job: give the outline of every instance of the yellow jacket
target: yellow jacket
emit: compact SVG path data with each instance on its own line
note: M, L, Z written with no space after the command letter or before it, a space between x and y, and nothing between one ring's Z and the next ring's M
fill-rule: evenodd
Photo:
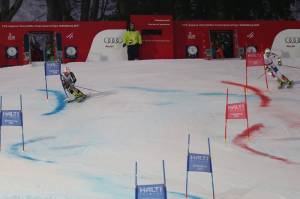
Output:
M126 31L123 36L123 43L127 45L127 46L132 45L138 44L142 44L142 40L141 35L139 31Z

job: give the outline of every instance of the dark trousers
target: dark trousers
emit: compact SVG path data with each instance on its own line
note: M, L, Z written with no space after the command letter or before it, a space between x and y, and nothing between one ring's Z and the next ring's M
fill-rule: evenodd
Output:
M127 49L128 59L129 60L134 60L139 58L139 44L134 44L136 45L129 45Z

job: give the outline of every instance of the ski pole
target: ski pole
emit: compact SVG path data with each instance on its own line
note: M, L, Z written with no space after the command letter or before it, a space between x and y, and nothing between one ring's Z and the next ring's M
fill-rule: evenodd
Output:
M300 67L292 66L286 65L282 65L282 66L291 68L300 69Z
M265 75L265 73L262 73L261 75L256 78L259 79Z
M87 90L94 91L95 92L102 93L103 91L94 90L94 89L87 88L80 86L77 85L76 87L81 88Z
M67 98L68 97L69 97L66 91L66 90L63 85L62 75L60 73L60 78L61 84L63 88L64 92Z

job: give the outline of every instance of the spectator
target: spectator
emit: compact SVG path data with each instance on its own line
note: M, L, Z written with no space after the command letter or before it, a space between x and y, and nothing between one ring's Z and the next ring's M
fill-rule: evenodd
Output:
M129 60L135 60L139 58L139 48L142 43L142 40L141 35L139 31L135 30L135 27L133 23L131 23L130 22L129 27L125 33L124 32L123 39L123 47L127 46L128 61Z
M219 46L216 51L216 58L219 59L221 58L222 60L224 57L224 51L222 47L220 46Z
M52 43L50 42L48 42L46 46L46 61L54 61L54 47Z

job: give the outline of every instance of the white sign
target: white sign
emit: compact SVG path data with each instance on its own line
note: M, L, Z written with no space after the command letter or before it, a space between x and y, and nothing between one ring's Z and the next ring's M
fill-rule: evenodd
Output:
M127 60L127 47L123 48L122 43L123 45L123 40L122 40L125 29L111 29L109 30L105 30L100 32L94 37L88 56L87 61L96 62L100 61L121 60Z
M300 29L287 29L278 33L275 38L272 45L272 50L280 55L284 58L299 58L300 56Z

